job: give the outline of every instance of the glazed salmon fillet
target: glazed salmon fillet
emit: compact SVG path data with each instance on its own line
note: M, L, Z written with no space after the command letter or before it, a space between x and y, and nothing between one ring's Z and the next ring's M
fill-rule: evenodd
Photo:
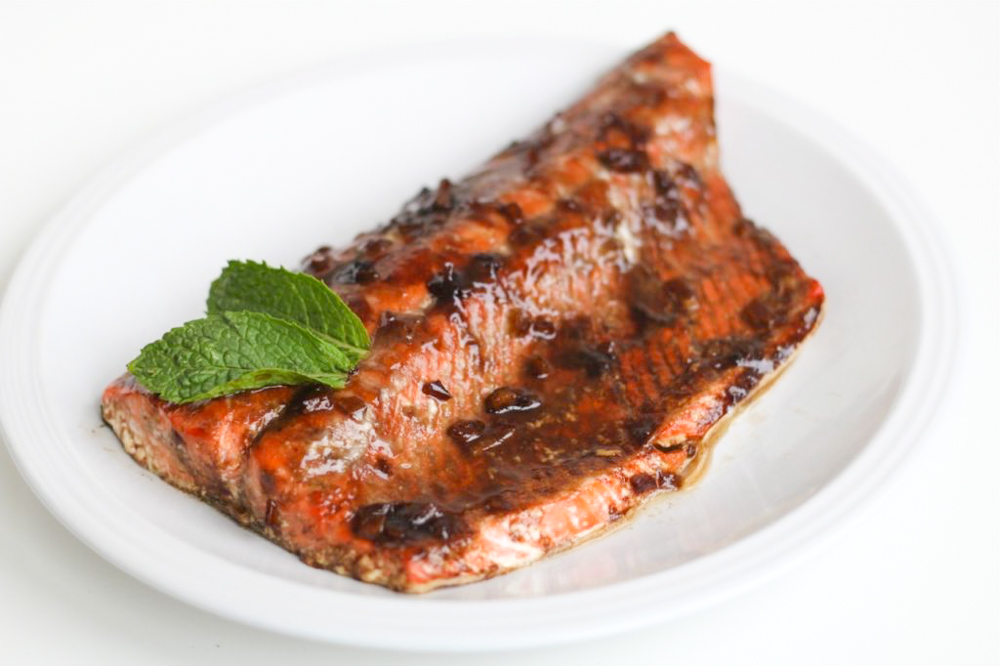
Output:
M110 384L103 396L103 415L134 459L175 486L197 496L311 564L400 591L419 592L495 576L600 533L655 496L677 490L692 480L721 421L775 375L818 322L824 299L819 283L808 277L776 238L744 217L719 169L710 66L668 33L602 78L591 92L525 140L515 142L464 179L423 190L385 225L336 250L324 246L304 260L303 270L328 283L362 319L372 338L372 349L340 391L319 385L270 387L186 405L164 403L127 375Z

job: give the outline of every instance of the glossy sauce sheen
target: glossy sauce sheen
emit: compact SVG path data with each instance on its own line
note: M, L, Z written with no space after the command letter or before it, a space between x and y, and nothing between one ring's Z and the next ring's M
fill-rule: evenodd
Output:
M718 170L709 66L669 34L635 55L526 141L514 143L467 178L424 189L394 219L339 251L325 246L306 258L303 269L325 281L356 310L373 336L373 349L340 392L322 387L276 387L182 407L159 402L126 376L105 392L105 416L123 439L139 441L138 460L181 488L198 493L244 523L294 551L307 562L398 589L413 592L482 578L525 564L601 530L657 492L679 489L713 426L785 361L818 321L824 294L773 236L745 218Z

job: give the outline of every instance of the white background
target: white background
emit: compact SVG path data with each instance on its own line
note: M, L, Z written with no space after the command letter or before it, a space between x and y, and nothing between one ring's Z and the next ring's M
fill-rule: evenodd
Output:
M670 624L584 644L489 656L404 655L305 642L234 624L174 601L119 572L72 537L39 504L0 447L0 663L240 663L515 663L900 664L991 664L1000 661L1000 447L993 422L998 405L1000 166L1000 11L996 4L700 3L696 4L472 3L457 4L318 4L244 3L0 4L0 288L38 227L100 167L160 126L226 95L323 61L393 46L481 36L558 36L634 49L669 27L714 63L783 91L821 110L872 144L909 180L944 227L962 282L965 338L952 392L922 447L890 485L827 549L754 592Z

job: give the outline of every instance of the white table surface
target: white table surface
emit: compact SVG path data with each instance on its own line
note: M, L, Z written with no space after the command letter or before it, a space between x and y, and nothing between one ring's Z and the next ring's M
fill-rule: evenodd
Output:
M39 504L0 446L0 664L346 663L355 664L629 663L786 664L1000 664L1000 442L990 424L998 407L1000 164L1000 12L997 5L815 4L518 4L509 2L441 5L225 4L0 4L0 288L39 226L97 169L159 126L238 90L317 63L388 45L433 42L458 37L552 35L634 48L669 27L715 63L781 90L824 111L870 143L907 177L945 228L963 285L966 335L953 389L924 445L879 497L824 550L746 595L675 622L582 644L491 656L408 655L311 643L243 626L186 606L123 574L75 539Z

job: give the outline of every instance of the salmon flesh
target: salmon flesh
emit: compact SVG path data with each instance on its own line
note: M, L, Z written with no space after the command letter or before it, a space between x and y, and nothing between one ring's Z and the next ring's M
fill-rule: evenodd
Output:
M779 369L819 321L824 294L775 237L745 218L719 170L710 66L669 33L607 74L586 96L523 141L516 141L466 178L421 191L392 220L341 249L321 248L305 259L303 268L338 292L366 324L374 345L340 391L317 385L269 387L187 405L164 403L127 375L110 384L103 396L103 416L136 461L175 486L199 497L313 565L401 591L418 592L487 578L524 565L606 529L655 496L682 488L700 464L714 428Z

